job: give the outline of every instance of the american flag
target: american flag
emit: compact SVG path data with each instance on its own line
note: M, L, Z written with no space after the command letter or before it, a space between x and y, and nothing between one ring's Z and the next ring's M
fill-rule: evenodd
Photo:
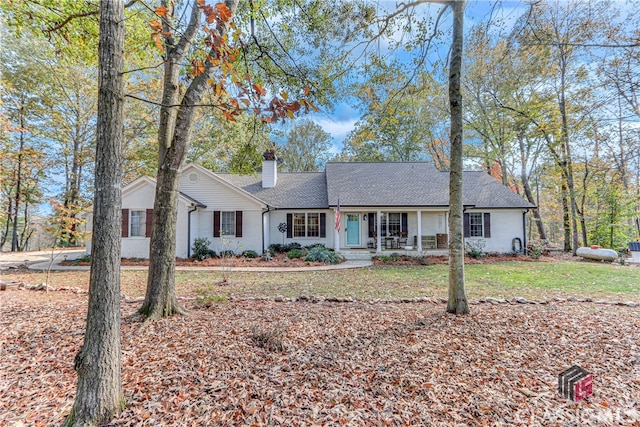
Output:
M338 202L335 217L335 230L339 232L340 231L341 223L340 202L338 198Z

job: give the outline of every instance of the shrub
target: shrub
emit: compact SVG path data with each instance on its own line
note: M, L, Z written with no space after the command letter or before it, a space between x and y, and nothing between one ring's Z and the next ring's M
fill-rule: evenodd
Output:
M317 247L320 247L325 248L325 245L322 243L316 243L314 244L308 245L304 247L305 249L309 250L313 249Z
M256 258L259 256L257 252L252 250L245 250L244 252L243 250L242 256L246 258Z
M91 257L88 253L88 255L85 255L79 258L77 258L71 261L71 264L74 265L81 263L91 262Z
M282 352L285 348L284 339L284 330L279 326L277 325L270 329L261 329L256 326L252 327L251 339L260 347L273 352Z
M290 243L283 248L285 250L282 252L288 252L294 249L302 249L302 245L300 243L296 242L291 242L293 243Z
M484 240L470 240L465 242L466 252L471 258L478 259L486 256L486 253L484 252L485 242Z
M195 238L192 248L193 254L192 256L194 259L203 260L211 256L209 246L212 243L208 239L203 237Z
M272 244L267 248L273 253L287 253L295 249L301 249L303 248L301 244L297 242L291 242L293 243L285 244Z
M219 254L220 258L232 258L236 256L236 255L235 251L231 250L221 250Z
M273 244L269 245L267 250L272 254L278 253L282 253L283 251L283 247L284 245L275 243L277 244Z
M378 255L373 257L371 257L375 260L377 260L384 263L387 263L392 261L391 256L385 255Z
M328 264L339 264L342 260L341 256L330 250L324 247L314 247L305 258L305 261L318 262L322 262Z
M528 252L529 256L534 259L540 259L544 252L546 248L544 242L539 242L541 243L533 244L529 245Z
M432 263L428 256L422 255L420 255L415 257L415 260L418 264L423 265L431 265Z
M297 258L302 258L306 256L308 252L304 249L291 249L287 254L288 258L292 259Z

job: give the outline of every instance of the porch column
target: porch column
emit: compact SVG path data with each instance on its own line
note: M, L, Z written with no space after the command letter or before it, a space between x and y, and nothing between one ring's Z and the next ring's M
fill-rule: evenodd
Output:
M336 229L335 225L336 223L337 216L340 214L336 208L334 212L334 228L333 226L334 232L334 248L335 252L339 252L340 250L340 236L339 229ZM340 225L340 228L342 228L342 225Z
M422 219L421 210L417 210L417 239L416 237L417 244L417 250L418 252L422 252L422 238L421 240L422 232Z
M376 251L377 253L381 253L382 249L381 238L381 211L377 211L376 214L376 236L377 246Z
M263 231L263 252L269 247L271 243L270 240L270 229L269 231L270 223L270 212L268 211L263 211L262 214L262 219L263 225L262 223Z

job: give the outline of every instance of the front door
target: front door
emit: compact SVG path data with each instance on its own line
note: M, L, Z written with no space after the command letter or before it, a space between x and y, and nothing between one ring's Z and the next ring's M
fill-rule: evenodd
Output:
M346 246L360 246L360 227L359 214L346 214L347 218L346 233Z

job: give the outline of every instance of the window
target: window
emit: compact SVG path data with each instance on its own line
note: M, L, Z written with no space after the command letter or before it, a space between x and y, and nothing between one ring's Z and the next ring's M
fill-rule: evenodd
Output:
M464 221L464 237L478 237L491 238L491 228L490 213L486 212L471 212L469 213L464 213L463 223Z
M470 237L483 237L483 228L482 213L470 213L470 219L469 217L470 225Z
M135 237L151 237L151 232L153 217L153 209L139 210L132 210L125 208L122 211L122 238Z
M213 237L232 236L237 237L235 238L243 237L243 211L214 211L213 226Z
M326 238L326 213L291 213L287 215L287 238L310 237Z
M398 236L401 232L408 233L408 213L392 212L390 213L382 212L380 216L381 232L381 236ZM375 237L377 230L376 213L372 212L368 214L368 216L370 237Z
M145 211L131 211L130 214L131 215L130 222L130 237L145 237Z
M300 214L298 213L293 215L293 237L306 237L306 218L305 214Z
M236 233L236 211L232 211L228 212L224 211L221 214L221 225L220 229L221 233L225 236L234 236Z
M307 237L319 237L320 228L319 217L320 213L308 213L307 216Z
M399 213L389 213L388 218L388 229L389 235L394 236L398 236L401 230L401 214Z

